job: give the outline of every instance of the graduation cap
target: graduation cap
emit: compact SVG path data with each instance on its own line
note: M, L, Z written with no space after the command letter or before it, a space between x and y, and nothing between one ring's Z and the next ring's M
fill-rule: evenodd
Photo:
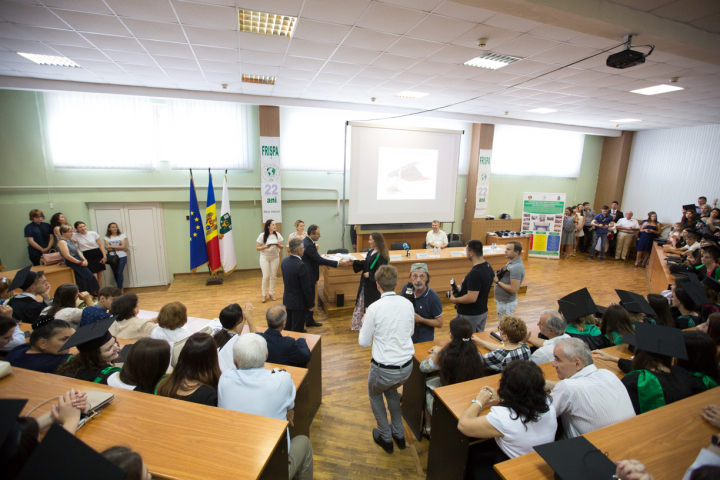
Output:
M555 472L555 478L562 480L606 480L612 478L616 472L616 464L583 436L536 446L533 449L542 457Z
M108 330L116 320L116 315L109 318L80 327L76 331L63 346L59 351L63 351L76 346L80 352L89 352L99 348L113 338Z
M642 350L651 353L687 360L688 357L682 330L676 328L641 322L635 322L635 334L625 334L622 339L623 343L636 346L638 350Z
M19 476L17 480L69 480L78 478L112 480L121 480L126 477L126 472L56 423L51 428L29 458Z
M620 298L620 305L624 307L628 311L634 313L642 313L649 316L656 316L656 313L643 296L633 292L616 289L616 292Z
M689 295L695 304L695 305L699 307L710 303L710 301L702 287L700 281L696 275L688 275L688 280L683 282L682 283L682 287Z
M587 288L583 288L564 297L558 300L559 309L568 322L571 322L587 315L598 313L598 308L592 298Z
M708 288L716 292L720 292L720 282L717 281L711 277L707 275L705 275L701 281L702 285L706 286Z
M689 210L696 211L697 208L695 204L688 204L682 206L683 210L687 211Z
M17 429L17 433L19 433L19 428L16 421L28 401L29 400L11 399L0 400L0 447L4 444L13 431Z
M32 264L18 271L9 287L9 291L11 292L19 288L25 290L33 285L38 276L36 272L31 272Z
M720 258L720 249L718 246L714 245L709 245L711 246L702 247L705 252L710 254L716 258Z

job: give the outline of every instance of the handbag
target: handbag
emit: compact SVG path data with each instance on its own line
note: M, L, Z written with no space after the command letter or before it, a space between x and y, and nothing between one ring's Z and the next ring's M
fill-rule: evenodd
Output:
M10 363L5 361L0 361L0 378L4 378L6 376L10 375L12 372L12 368Z
M119 261L119 257L115 251L110 251L106 256L106 264L109 265L118 265Z
M108 392L95 390L86 390L87 398L87 406L84 412L83 412L85 416L80 419L77 431L101 412L104 407L108 405L114 398L114 394L112 392ZM48 412L37 418L38 423L43 424L48 424L52 423L51 412ZM36 406L27 413L25 417L29 417L31 413L47 403L57 400L60 397L53 397Z
M61 254L55 250L52 249L40 256L40 261L39 261L41 265L51 265L60 264L64 262L64 260Z

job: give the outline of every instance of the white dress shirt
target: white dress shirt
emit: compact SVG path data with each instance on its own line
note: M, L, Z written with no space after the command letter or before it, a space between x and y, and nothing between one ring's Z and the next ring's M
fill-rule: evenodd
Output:
M564 333L562 335L555 337L551 339L545 340L542 347L538 348L531 356L530 360L539 365L540 364L549 362L553 361L554 357L553 351L556 344L566 339L571 338L568 334Z
M598 369L593 365L588 365L571 377L557 383L551 394L556 413L561 418L568 438L573 438L636 416L631 400L625 387L618 377L610 371L605 369Z
M428 244L432 243L438 246L448 243L448 239L447 235L444 231L440 230L436 233L431 229L426 236L426 243Z
M372 357L378 363L385 365L403 365L414 356L414 347L411 338L414 332L414 309L412 303L404 297L398 296L393 292L382 293L380 299L369 306L364 317L363 323L359 336L359 343L361 347L369 347L372 343Z
M638 228L639 230L639 224L637 220L636 219L632 219L628 220L628 219L624 217L616 222L615 223L616 227L633 228ZM620 233L632 233L634 232L620 231Z
M24 332L16 324L14 331L11 341L7 343L4 347L0 348L0 352L8 352L14 348L20 345L24 345L26 342Z

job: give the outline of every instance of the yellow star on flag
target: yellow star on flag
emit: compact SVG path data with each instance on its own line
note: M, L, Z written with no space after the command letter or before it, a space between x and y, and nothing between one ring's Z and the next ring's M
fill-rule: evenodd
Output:
M193 236L196 237L197 237L197 233L193 233Z
M190 211L191 215L194 215L194 212L191 211L191 213Z
M200 229L200 226L198 225L197 224L196 229Z
M199 218L195 218L195 221L198 222L199 222Z

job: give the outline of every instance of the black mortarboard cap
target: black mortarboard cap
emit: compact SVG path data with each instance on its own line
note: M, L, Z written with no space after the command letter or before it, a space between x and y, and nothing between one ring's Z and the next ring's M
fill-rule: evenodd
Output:
M604 480L611 479L616 472L616 464L584 437L579 436L542 445L534 446L535 450L555 472L555 478L562 480Z
M688 275L688 280L683 282L682 283L682 288L686 291L693 301L698 308L702 306L710 303L710 301L702 287L700 281L696 275Z
M76 437L68 432L60 425L56 423L51 428L29 458L19 476L17 480L71 480L80 478L86 479L121 480L126 477L126 472Z
M568 322L576 320L587 315L598 313L598 309L587 288L583 288L564 297L558 300L559 309Z
M688 204L682 206L683 210L687 211L689 210L696 211L697 208L695 204Z
M651 353L687 360L688 357L682 330L673 327L669 327L641 322L634 322L636 334L625 334L622 339L623 343L636 346L638 350L642 350Z
M716 292L720 292L720 282L716 281L716 280L709 276L705 275L702 280L701 283L710 289Z
M28 401L29 400L13 399L2 399L0 402L0 447L4 443L9 434L15 429L17 419Z
M116 320L116 315L109 318L80 327L76 331L63 346L60 350L62 351L76 346L80 352L88 352L99 348L110 340L112 336L108 330Z
M31 271L32 265L30 265L18 271L14 278L9 287L9 291L11 292L19 288L23 290L27 289L34 283L37 278L37 273Z
M702 248L704 251L712 255L716 258L720 258L720 248L716 246L712 245L713 246L707 246Z
M620 305L630 312L635 313L642 313L649 316L656 316L656 312L652 308L647 301L642 295L628 291L616 289L616 292L620 298Z

